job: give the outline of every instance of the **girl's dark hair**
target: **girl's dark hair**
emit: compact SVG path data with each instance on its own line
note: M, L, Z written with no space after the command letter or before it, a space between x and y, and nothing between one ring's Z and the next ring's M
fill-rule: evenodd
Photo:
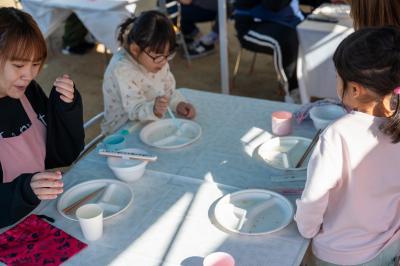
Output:
M141 50L148 48L152 51L158 53L164 53L166 45L169 45L169 49L171 50L175 49L176 43L176 37L173 24L167 16L157 11L147 11L142 13L137 17L132 17L125 20L119 27L119 31L118 40L122 46L135 43L139 46Z
M19 60L28 61L33 59L33 61L39 61L43 64L47 56L47 48L45 40L38 26L31 16L28 14L15 8L7 7L2 7L0 10L0 66L3 66L7 60Z
M378 95L381 99L385 96L390 95L394 93L394 89L400 86L400 30L394 27L378 27L374 28L363 28L353 33L341 42L334 54L333 59L338 74L343 81L343 91L347 86L348 82L355 82L372 91ZM396 95L396 105L394 114L382 125L381 130L392 138L392 143L398 143L400 140L400 96Z

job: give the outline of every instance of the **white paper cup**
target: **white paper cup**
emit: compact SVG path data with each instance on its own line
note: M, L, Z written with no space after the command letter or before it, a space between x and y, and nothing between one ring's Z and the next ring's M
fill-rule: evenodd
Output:
M84 237L89 241L94 241L98 239L102 236L103 232L103 210L99 205L95 204L87 204L77 208L76 215L80 224Z
M224 252L215 252L206 256L203 261L203 266L235 266L235 261L233 257L229 254Z

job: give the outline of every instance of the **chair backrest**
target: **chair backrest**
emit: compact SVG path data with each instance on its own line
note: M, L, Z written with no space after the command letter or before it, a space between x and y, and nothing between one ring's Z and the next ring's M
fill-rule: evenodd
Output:
M174 24L180 31L181 23L181 5L179 1L172 0L159 0L158 3L159 8L160 12L164 13Z

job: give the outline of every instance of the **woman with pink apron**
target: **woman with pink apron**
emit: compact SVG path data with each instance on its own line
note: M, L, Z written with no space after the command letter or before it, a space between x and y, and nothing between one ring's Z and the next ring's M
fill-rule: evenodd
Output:
M48 98L35 79L38 74L47 56L47 50L46 43L37 24L29 14L14 8L0 7L0 213L0 227L11 225L28 214L43 200L54 199L63 191L60 171L46 170L70 165L78 157L84 146L83 114L81 97L68 75L64 75L57 78Z

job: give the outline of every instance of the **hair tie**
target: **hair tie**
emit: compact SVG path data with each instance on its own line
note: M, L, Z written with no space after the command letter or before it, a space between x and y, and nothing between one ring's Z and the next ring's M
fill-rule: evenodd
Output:
M400 95L400 86L397 87L393 90L394 94L399 95Z

